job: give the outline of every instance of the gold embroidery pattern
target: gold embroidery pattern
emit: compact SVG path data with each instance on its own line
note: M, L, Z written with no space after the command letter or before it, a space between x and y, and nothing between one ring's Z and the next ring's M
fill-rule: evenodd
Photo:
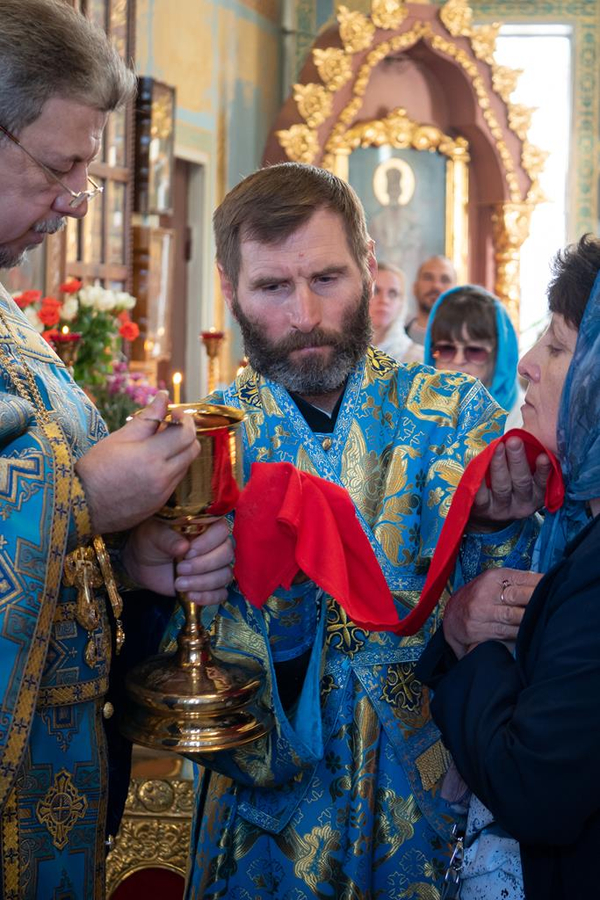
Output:
M43 402L33 375L20 351L20 345L29 338L16 326L21 342L13 334L6 315L0 310L3 340L0 344L0 354L17 394L36 408L38 425L47 440L50 450L49 459L54 487L52 500L50 540L42 594L44 601L38 614L27 660L23 668L13 712L13 725L6 740L0 772L0 808L5 802L15 778L29 735L28 725L35 709L37 691L42 674L61 580L63 559L67 540L73 476L73 460L70 448L60 425L52 421ZM7 340L11 344L25 378L21 379L13 358L5 346ZM36 341L44 343L36 333L32 332ZM48 347L47 353L54 358Z
M382 693L382 698L387 702L397 715L401 712L413 713L419 709L420 705L422 686L415 676L413 663L398 663L388 666L386 681Z
M440 780L446 773L449 767L451 760L450 754L443 744L441 740L438 741L421 754L415 761L421 780L424 790L431 790Z
M37 704L37 709L56 706L63 706L92 700L103 696L108 690L108 675L93 680L79 683L45 687L41 687L38 693Z
M74 472L72 487L72 510L75 522L78 538L78 543L81 545L86 544L93 534L87 501L82 484L78 477Z
M106 743L102 713L102 700L97 700L94 720L96 735L96 745L98 749L100 794L98 805L98 813L96 821L95 862L95 896L101 898L105 896L106 888L106 862L105 831L108 803L108 753Z
M351 657L367 643L368 637L367 632L352 623L344 609L333 598L328 598L327 605L327 619L326 642L328 647L337 649Z
M7 900L17 900L21 897L20 886L19 826L18 807L16 790L13 790L9 796L2 813L1 821L2 835L2 864L3 886L2 896Z
M37 690L45 662L48 641L51 630L62 572L62 561L66 542L69 516L61 513L69 509L71 480L73 465L69 448L59 426L53 422L40 423L54 450L54 473L55 485L51 535L49 543L49 551L43 591L44 601L39 612L28 658L23 670L13 717L14 726L8 736L0 770L0 806L7 796L17 771L20 760L28 739L29 730L27 726L35 708Z
M68 835L79 819L84 818L88 805L87 798L79 792L73 783L71 774L63 768L55 778L54 782L43 799L39 801L36 807L36 812L39 822L46 826L52 837L54 846L61 851L68 841Z

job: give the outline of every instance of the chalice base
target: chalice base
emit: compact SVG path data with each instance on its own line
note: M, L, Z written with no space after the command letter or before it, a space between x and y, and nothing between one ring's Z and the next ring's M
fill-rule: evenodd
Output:
M269 731L273 724L270 714L254 701L263 681L260 674L215 660L210 653L201 666L182 666L181 652L170 655L155 656L134 669L127 679L127 706L121 727L123 735L138 744L155 749L169 750L187 755L230 749L258 739Z

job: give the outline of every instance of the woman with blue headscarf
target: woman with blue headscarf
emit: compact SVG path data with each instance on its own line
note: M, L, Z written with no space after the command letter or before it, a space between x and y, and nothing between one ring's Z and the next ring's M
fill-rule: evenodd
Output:
M425 339L424 352L424 363L440 369L462 372L479 378L499 405L507 411L506 430L521 426L521 412L522 394L519 390L517 377L518 347L517 335L505 307L494 295L482 287L474 285L463 285L447 291L438 298L430 313Z
M461 636L456 624L461 591L473 591L474 581L457 592L449 602L443 624L422 657L416 674L435 691L430 708L460 774L473 793L467 833L467 865L460 898L525 898L529 900L576 900L598 896L597 853L600 841L600 606L600 241L587 236L558 256L549 293L551 321L545 333L520 363L519 372L529 381L523 408L524 426L559 457L566 487L565 503L557 513L545 517L539 540L539 570L548 572L540 578L523 615L514 653L501 640L478 643ZM500 569L503 600L509 610L516 572Z

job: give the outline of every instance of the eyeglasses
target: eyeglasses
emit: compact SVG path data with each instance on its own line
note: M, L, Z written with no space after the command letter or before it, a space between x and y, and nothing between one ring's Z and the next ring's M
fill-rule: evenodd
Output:
M92 186L92 189L76 192L71 189L47 166L30 153L13 134L0 124L0 131L3 133L15 144L40 168L52 179L60 185L64 191L70 194L71 198L69 203L69 207L75 209L79 207L83 202L91 200L104 190L103 186L98 185L87 175L87 179Z
M463 356L466 362L476 365L484 365L488 360L491 354L490 350L484 347L476 345L462 345ZM441 363L449 363L454 361L459 348L456 344L448 342L437 342L433 347L432 356Z

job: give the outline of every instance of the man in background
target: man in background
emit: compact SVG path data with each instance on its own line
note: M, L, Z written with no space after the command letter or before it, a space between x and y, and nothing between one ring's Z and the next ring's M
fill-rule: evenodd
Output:
M132 530L113 551L113 561L131 582L171 596L174 592L173 560L184 555L175 585L200 602L219 601L229 580L231 554L221 525L192 545L149 517L163 505L199 451L192 420L183 416L180 427L160 429L168 402L164 393L124 428L108 436L102 419L49 346L29 324L6 291L0 286L0 716L0 895L7 900L104 897L104 868L108 785L104 720L111 712L105 701L112 652L118 651L119 609L93 588L112 581L110 563L98 535ZM100 149L107 115L133 96L136 80L103 34L61 0L2 0L0 15L0 268L18 265L27 250L64 226L65 216L84 217L98 189L88 178L88 167Z
M413 285L413 292L416 303L416 315L406 324L406 331L412 341L423 346L430 312L438 297L444 292L455 286L457 282L456 272L451 261L446 256L433 256L422 263L418 270L416 279Z

